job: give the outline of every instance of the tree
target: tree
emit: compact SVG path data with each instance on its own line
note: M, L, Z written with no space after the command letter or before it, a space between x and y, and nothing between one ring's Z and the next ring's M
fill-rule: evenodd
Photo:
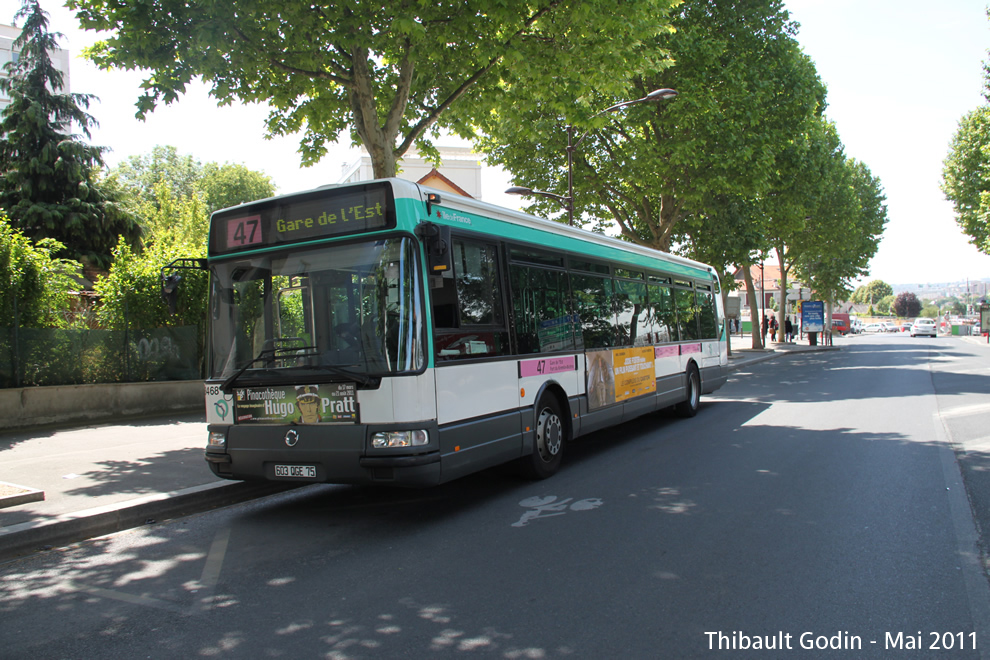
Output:
M180 155L175 147L158 145L148 154L130 156L123 160L110 170L110 175L117 180L129 202L135 207L143 203L158 201L157 186L162 183L168 187L172 195L180 197L191 197L196 191L196 184L203 176L203 165L191 155Z
M261 172L251 170L242 164L225 163L221 165L211 161L205 165L197 189L202 196L208 213L221 209L273 196L276 192L276 187L269 176Z
M740 263L743 270L748 302L751 310L757 310L755 291L750 273L752 265L760 260L758 254L765 242L761 229L762 225L759 207L753 200L734 195L718 195L706 204L706 212L687 216L680 225L677 242L683 255L714 266L722 284L723 303L726 304L728 293L735 287L734 270ZM762 338L758 321L750 324L753 346L762 346Z
M464 136L473 134L474 120L515 101L512 91L533 88L552 90L561 82L577 90L612 89L652 64L656 54L643 54L641 43L668 27L667 13L674 0L591 0L579 3L545 0L414 2L385 3L369 0L315 4L299 0L218 2L211 0L68 0L84 28L111 32L87 54L103 68L147 69L146 92L138 101L138 116L143 116L160 102L173 103L196 75L204 79L221 105L236 101L269 103L268 133L285 136L304 130L300 150L304 164L315 164L344 129L370 152L375 177L395 176L397 160L415 144L422 153L437 156L430 139L442 127Z
M825 90L794 37L796 27L778 0L720 1L682 3L674 20L675 33L659 35L647 44L655 54L669 52L676 62L672 67L656 67L616 95L571 96L571 103L542 103L543 89L529 89L527 101L487 116L480 126L489 138L481 142L482 149L511 172L519 184L567 196L564 125L576 126L578 136L590 131L574 153L574 188L576 217L587 215L601 222L616 225L624 239L668 251L683 217L709 212L705 205L721 194L754 198L764 189L778 153L824 105ZM620 119L596 113L616 103L645 97L650 91L665 88L678 90L678 98L657 104L642 103L629 107ZM537 212L556 211L546 200L532 205Z
M894 312L893 308L895 301L895 296L891 294L876 302L876 309L879 314L884 315L890 315Z
M110 177L121 190L122 196L131 211L146 219L148 211L158 204L161 197L159 186L164 185L168 190L167 198L173 197L181 199L198 195L203 203L207 216L216 210L272 196L277 192L270 176L238 164L209 162L204 165L192 156L179 154L175 147L158 145L149 154L130 156L110 170Z
M874 304L886 297L893 295L893 287L882 280L873 280L867 284L858 287L849 300L855 304Z
M100 294L101 304L96 313L102 325L111 329L146 329L177 325L205 325L207 298L207 280L205 272L184 271L182 285L179 289L179 303L176 315L170 316L166 305L161 298L161 268L177 257L206 257L208 217L198 195L180 197L165 182L155 186L155 202L145 202L141 216L148 218L148 230L144 249L139 253L126 244L117 245L111 270L95 284L95 290Z
M62 250L63 246L52 238L43 238L35 243L8 222L7 218L0 212L0 317L5 325L36 328L65 327L68 323L63 312L68 309L70 292L78 286L72 276L80 267L80 263L52 256Z
M990 254L990 106L984 104L963 116L950 144L949 152L943 164L942 190L946 198L953 205L957 223L979 251ZM990 102L990 62L984 61L984 99Z
M915 294L910 292L903 292L897 295L893 305L893 309L897 316L901 318L909 318L919 316L922 308L922 304Z
M990 107L982 106L964 115L950 144L949 152L943 164L942 190L947 200L952 203L957 223L973 244L982 252L990 254L990 186Z
M18 59L4 65L8 76L0 80L0 90L12 99L0 117L0 205L6 212L12 225L20 229L31 239L53 238L63 244L67 253L74 258L88 261L100 267L108 265L110 252L121 234L129 243L137 245L141 229L98 184L97 175L103 165L101 148L88 145L79 136L68 132L73 125L80 127L87 139L95 120L86 112L92 97L84 94L62 94L63 76L53 65L50 53L56 49L60 34L48 31L48 18L37 0L26 0L14 20L26 19L23 29L13 46L21 51Z
M781 291L786 291L790 271L799 263L811 263L828 250L821 242L823 236L835 240L835 232L829 231L836 219L825 211L825 201L834 189L840 166L844 161L843 148L834 126L822 115L805 122L800 135L789 143L778 155L768 189L760 199L767 222L764 232L767 237L769 246L776 255L781 275L779 282ZM786 306L782 305L778 311L778 324L785 323ZM817 230L820 238L816 240L813 233Z
M796 273L800 280L812 288L820 298L831 303L849 296L851 280L867 274L870 260L875 254L887 220L885 197L879 179L873 176L864 163L842 157L837 160L824 194L820 197L806 229L805 241L807 245L801 257L795 264Z

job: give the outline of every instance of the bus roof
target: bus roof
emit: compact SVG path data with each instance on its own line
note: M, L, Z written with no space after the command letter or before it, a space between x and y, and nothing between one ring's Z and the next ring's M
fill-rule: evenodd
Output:
M623 258L644 267L652 266L652 261L661 260L666 264L701 271L710 276L714 274L714 270L706 264L686 258L635 244L602 234L567 225L471 198L465 197L400 179L390 179L396 199L403 198L426 200L426 193L439 193L441 200L439 206L466 212L480 218L490 218L512 226L512 231L508 228L495 229L490 225L479 229L487 232L524 240L528 238L541 245L611 259L619 258L614 251L621 251L627 255ZM430 220L468 229L462 219L434 215ZM697 277L698 273L684 273ZM547 233L553 237L547 242Z
M570 226L439 189L433 188L400 178L389 178L348 183L333 184L250 202L234 207L218 210L214 214L223 213L238 208L273 203L320 191L386 182L390 185L397 206L410 203L425 204L429 192L440 196L430 218L433 222L531 243L552 249L558 249L604 259L619 259L647 268L656 266L655 261L660 261L675 274L698 277L703 273L711 278L715 271L706 264L583 229ZM423 211L417 209L417 216Z

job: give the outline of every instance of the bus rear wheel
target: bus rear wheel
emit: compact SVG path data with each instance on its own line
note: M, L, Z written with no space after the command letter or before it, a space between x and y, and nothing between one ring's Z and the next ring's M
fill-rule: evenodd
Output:
M675 405L675 410L678 415L685 418L694 417L697 413L700 406L700 391L701 393L700 375L696 366L690 365L686 374L686 378L687 400Z
M522 468L526 476L537 479L545 479L557 472L561 464L565 442L567 438L567 428L560 411L560 404L554 396L548 394L541 398L535 410L535 425L534 429L535 437L534 450L530 455L522 459Z

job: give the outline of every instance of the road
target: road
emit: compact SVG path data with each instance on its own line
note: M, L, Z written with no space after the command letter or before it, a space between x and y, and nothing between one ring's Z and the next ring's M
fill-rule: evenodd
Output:
M164 524L158 524L0 565L0 635L3 658L323 657L328 658L789 658L987 658L990 588L979 567L973 518L950 442L955 442L978 517L987 491L990 350L957 339L855 338L840 351L789 356L739 372L689 420L654 415L586 438L571 446L563 471L548 481L527 483L498 469L430 490L412 491L319 485Z

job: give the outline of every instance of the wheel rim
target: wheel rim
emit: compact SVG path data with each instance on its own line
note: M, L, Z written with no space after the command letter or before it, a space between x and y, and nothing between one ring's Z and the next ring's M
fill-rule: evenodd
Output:
M549 463L560 451L563 435L562 423L558 415L551 408L544 408L539 416L537 427L537 448L542 460Z

